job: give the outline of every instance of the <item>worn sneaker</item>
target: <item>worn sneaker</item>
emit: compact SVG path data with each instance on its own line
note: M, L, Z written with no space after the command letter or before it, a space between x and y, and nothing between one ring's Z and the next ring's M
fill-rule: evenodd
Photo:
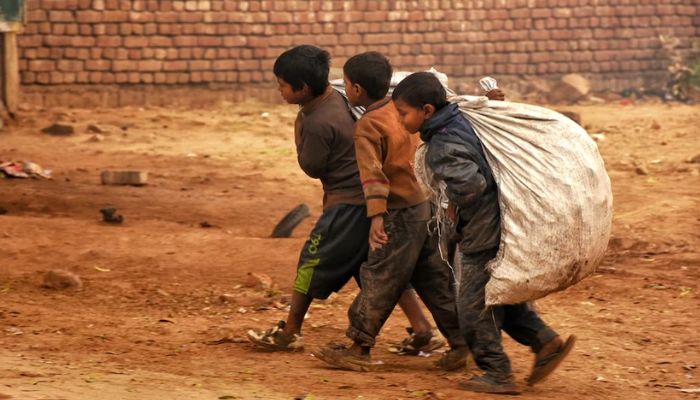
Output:
M422 352L429 353L446 345L446 342L442 339L433 331L416 333L411 326L405 329L408 333L410 335L401 342L401 343L391 347L390 351L399 355L417 355Z
M515 382L512 376L505 379L500 379L488 374L481 376L475 376L470 379L459 382L458 387L462 390L480 393L484 393L510 395L517 395L521 394L521 390Z
M317 358L336 368L360 372L369 372L372 368L371 358L369 354L365 355L358 355L350 352L348 348L344 345L332 343L320 348L320 349L311 353Z
M441 358L434 362L434 364L436 367L446 371L452 371L460 369L468 366L468 361L470 352L466 346L462 346L450 350L444 354Z
M259 331L251 329L247 332L247 336L250 341L259 348L269 351L286 351L291 352L302 351L304 347L303 344L302 336L298 334L288 335L284 333L285 321L279 321L276 326L265 331Z

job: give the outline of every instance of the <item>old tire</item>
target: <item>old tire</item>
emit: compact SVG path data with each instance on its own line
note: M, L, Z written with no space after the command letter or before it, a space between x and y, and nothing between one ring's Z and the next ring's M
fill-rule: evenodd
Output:
M275 227L272 233L271 237L276 238L285 238L290 237L294 229L306 218L310 216L310 212L309 207L303 203L297 206L286 214Z

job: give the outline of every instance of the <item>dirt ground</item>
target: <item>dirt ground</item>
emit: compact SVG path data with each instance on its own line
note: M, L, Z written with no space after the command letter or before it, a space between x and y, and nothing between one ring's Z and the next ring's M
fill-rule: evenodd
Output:
M292 106L241 102L206 110L139 108L74 110L24 108L19 125L0 131L0 160L31 160L53 170L54 180L0 180L0 204L8 213L0 216L0 399L414 399L489 398L456 390L457 382L470 372L442 373L431 368L433 358L403 357L388 353L388 344L403 337L406 320L397 309L380 337L374 358L385 362L378 372L364 374L329 369L307 351L331 340L342 340L347 321L345 312L357 289L353 283L333 299L312 306L305 327L306 353L274 354L255 351L242 338L249 327L267 328L284 317L299 250L320 211L321 186L303 175L297 165L291 136L295 110ZM700 285L700 164L686 162L700 152L700 106L645 104L591 104L566 108L580 113L590 133L603 135L599 144L612 180L615 198L614 230L608 254L597 273L574 287L537 302L545 319L562 334L577 334L579 341L571 356L551 378L522 395L534 399L695 399L700 386ZM312 214L289 239L269 239L273 226L290 209L303 201L311 206ZM147 169L150 183L142 187L100 185L101 169ZM60 268L79 274L84 284L82 290L55 290L40 288L43 272ZM525 348L505 339L519 381L528 375L533 357ZM249 271L271 275L277 288L266 290L246 287ZM75 125L75 135L54 138L39 131L55 121ZM118 227L100 222L99 208L113 205L126 220ZM105 131L98 136L86 132L90 123Z

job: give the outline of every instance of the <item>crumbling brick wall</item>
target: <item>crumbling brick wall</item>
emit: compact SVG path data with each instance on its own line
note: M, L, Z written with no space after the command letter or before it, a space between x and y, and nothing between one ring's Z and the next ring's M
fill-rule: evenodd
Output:
M493 75L506 82L518 80L521 75L556 76L567 73L581 73L591 78L596 86L609 85L620 88L662 76L667 65L661 53L658 34L672 34L682 39L685 48L700 35L700 11L696 0L478 0L348 1L298 0L27 0L27 25L19 38L21 81L27 87L143 85L151 87L199 86L246 86L271 82L273 60L283 50L297 44L309 43L324 47L334 56L334 67L340 67L348 56L371 49L385 53L397 69L418 70L434 66L454 78L473 80L485 74Z

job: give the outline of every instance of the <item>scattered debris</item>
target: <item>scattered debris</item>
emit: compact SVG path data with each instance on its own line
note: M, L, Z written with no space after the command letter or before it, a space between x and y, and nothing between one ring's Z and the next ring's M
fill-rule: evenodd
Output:
M273 285L273 281L271 277L265 274L259 273L249 272L246 281L244 285L246 287L264 290L272 289Z
M56 123L52 125L44 128L40 131L46 134L56 136L68 136L74 134L74 127L70 125L66 125Z
M141 186L146 184L148 179L148 173L145 171L139 171L135 170L131 171L119 171L107 170L101 172L101 183L107 185L126 185Z
M0 162L0 175L7 178L40 178L51 179L52 171L41 167L41 166L33 162L29 161L17 162L19 161Z
M271 237L276 238L285 238L290 237L294 229L306 218L310 216L309 206L303 203L297 206L286 214L275 227L272 233Z
M83 285L81 279L76 274L63 270L52 270L45 273L43 277L43 281L40 287L51 289L61 290L62 289L81 289Z
M116 214L117 209L112 207L109 207L100 209L100 213L102 214L103 221L107 223L117 224L121 224L124 219L122 215Z

